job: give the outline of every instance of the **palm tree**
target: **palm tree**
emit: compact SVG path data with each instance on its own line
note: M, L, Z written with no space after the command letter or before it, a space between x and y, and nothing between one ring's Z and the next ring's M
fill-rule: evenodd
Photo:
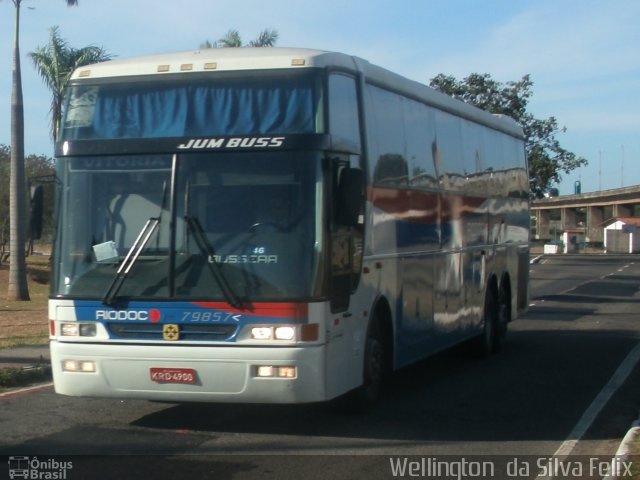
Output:
M90 46L78 49L70 47L66 41L60 37L59 27L55 26L50 29L50 37L48 45L44 47L38 47L35 51L28 54L41 77L52 93L51 113L52 117L51 124L53 141L55 142L60 124L62 102L65 88L74 70L79 67L111 59L113 56L100 47Z
M242 41L239 32L236 30L231 29L220 39L219 39L217 43L219 47L226 48L236 48L242 46Z
M243 46L240 34L239 34L238 30L230 29L224 36L214 43L208 40L201 43L200 48L228 48L241 47ZM278 30L266 29L260 33L256 39L249 42L246 46L253 47L273 47L277 41L279 36Z
M279 36L277 30L272 30L266 29L262 31L256 39L251 41L248 46L253 47L273 47L277 41Z
M15 28L13 60L11 109L11 129L10 190L10 267L8 291L8 300L29 300L29 294L26 275L25 243L26 237L26 191L24 167L24 116L19 44L20 8L23 0L12 0L15 8ZM77 5L78 0L65 0L68 6Z

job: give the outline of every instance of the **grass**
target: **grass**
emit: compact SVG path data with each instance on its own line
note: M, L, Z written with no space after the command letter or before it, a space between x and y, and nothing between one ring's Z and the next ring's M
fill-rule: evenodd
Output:
M30 335L22 336L17 336L9 338L0 338L0 349L5 349L19 347L24 346L46 345L49 341L49 337L48 333L43 333L41 334Z
M42 345L48 343L48 302L50 275L50 257L46 255L32 255L27 258L27 276L30 301L8 301L7 296L9 276L9 264L0 264L0 349L12 348L20 346ZM0 392L4 389L42 381L49 379L51 374L49 365L39 365L34 368L23 369L19 368L0 368Z
M50 271L50 257L46 255L32 255L27 258L27 273L30 301L8 301L6 295L8 289L9 271L9 264L0 265L0 348L8 348L23 345L45 344L48 340L48 312L47 307L49 291Z

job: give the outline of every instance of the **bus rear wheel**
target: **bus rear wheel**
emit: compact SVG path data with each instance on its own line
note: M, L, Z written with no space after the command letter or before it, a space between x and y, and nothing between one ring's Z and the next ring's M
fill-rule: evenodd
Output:
M502 325L497 302L496 297L492 289L488 288L486 292L485 297L483 316L483 331L475 340L475 350L478 356L482 358L487 357L501 349L504 342L504 338L506 334L506 325Z
M511 297L509 293L503 290L500 295L499 301L497 302L496 317L496 326L494 335L493 350L494 352L498 352L502 350L506 342L508 325L511 319Z

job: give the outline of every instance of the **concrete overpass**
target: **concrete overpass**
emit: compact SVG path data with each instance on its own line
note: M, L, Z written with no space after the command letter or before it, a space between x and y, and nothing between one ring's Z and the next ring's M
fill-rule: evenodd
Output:
M604 227L618 217L640 217L640 186L634 186L582 194L566 195L535 200L531 203L532 223L532 240L538 240L549 241L558 240L561 234L568 231L584 234L586 244L593 245L601 245L604 241Z

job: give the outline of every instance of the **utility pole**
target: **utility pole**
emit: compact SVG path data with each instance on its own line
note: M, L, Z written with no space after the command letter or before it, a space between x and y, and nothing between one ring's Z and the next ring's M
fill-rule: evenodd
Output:
M625 149L623 144L621 147L621 187L624 187L624 159Z
M599 185L598 190L601 191L602 191L602 152L603 151L599 150L599 170L598 174L599 178Z

